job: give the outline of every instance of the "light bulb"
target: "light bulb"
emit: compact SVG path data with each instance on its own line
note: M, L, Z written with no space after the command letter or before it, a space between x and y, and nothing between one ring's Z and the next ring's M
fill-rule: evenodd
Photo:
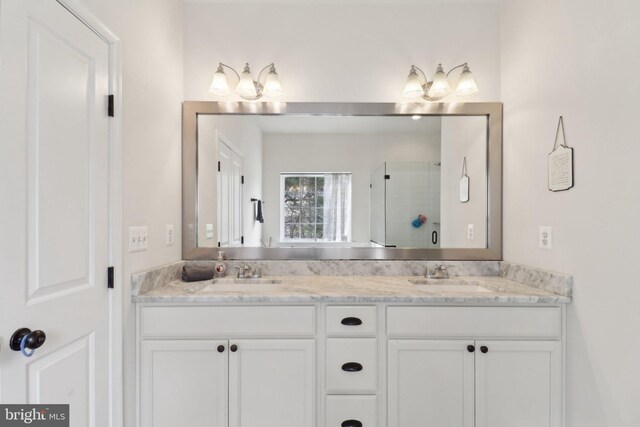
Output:
M465 65L459 79L456 90L456 94L463 96L469 96L474 94L479 91L477 84L470 70L467 65Z
M272 65L266 79L264 87L264 92L263 92L265 96L274 97L278 97L282 95L283 91L279 78L274 66Z
M256 88L248 63L247 63L243 71L239 82L236 88L236 92L243 98L248 99L255 99L257 96L257 92Z
M424 91L423 87L419 77L414 67L412 67L408 76L403 92L403 97L407 99L413 99L422 97L424 95Z
M229 89L226 75L223 70L220 64L218 68L214 74L212 82L209 89L209 93L218 96L227 96L229 93Z
M414 115L410 117L414 120L418 120L421 119L422 116L418 115Z
M448 81L446 74L445 74L441 64L439 64L436 71L433 82L428 92L429 97L438 99L445 97L451 93L451 88Z

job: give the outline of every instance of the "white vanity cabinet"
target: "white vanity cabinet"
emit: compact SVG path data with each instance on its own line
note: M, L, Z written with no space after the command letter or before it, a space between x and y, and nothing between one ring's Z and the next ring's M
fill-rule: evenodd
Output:
M388 381L388 427L412 427L420 423L427 426L476 427L562 427L562 360L561 311L560 307L469 307L468 312L462 307L389 307L387 323L389 335L403 336L403 339L389 339L387 367ZM449 335L452 339L442 339L442 335ZM436 319L441 323L427 322ZM415 327L422 324L426 327Z
M564 305L424 305L377 302L344 305L317 302L304 305L284 304L140 304L138 308L140 427L171 427L185 425L196 427L507 427L563 427Z
M140 306L139 315L140 355L139 359L140 425L144 427L312 427L316 425L316 361L315 306L257 306L253 307L165 306Z

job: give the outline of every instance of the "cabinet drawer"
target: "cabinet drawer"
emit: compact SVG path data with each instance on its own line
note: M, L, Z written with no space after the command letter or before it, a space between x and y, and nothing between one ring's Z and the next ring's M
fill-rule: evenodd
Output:
M315 306L243 306L221 307L199 306L147 306L141 308L141 333L143 338L158 337L176 337L185 338L218 336L222 335L236 337L251 336L310 336L315 335Z
M561 311L559 307L387 307L387 335L399 337L415 336L438 337L539 337L551 338L561 336Z
M326 357L326 385L328 393L375 393L377 384L376 339L362 338L336 338L327 340Z
M363 427L376 427L377 414L376 407L376 396L327 396L326 401L326 408L325 427L348 427L361 425Z
M326 328L327 336L366 336L375 337L377 328L376 325L376 306L328 306L326 309Z

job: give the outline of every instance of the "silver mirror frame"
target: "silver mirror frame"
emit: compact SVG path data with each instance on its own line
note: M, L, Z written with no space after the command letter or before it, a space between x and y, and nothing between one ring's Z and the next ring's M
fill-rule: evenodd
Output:
M195 238L197 222L197 127L199 115L277 115L330 116L403 116L421 115L428 116L484 116L488 117L487 136L487 248L474 249L456 248L422 249L380 248L266 248L224 247L228 259L269 260L485 260L502 260L502 161L503 103L415 103L405 104L383 103L236 103L193 101L184 101L183 106L182 129L182 247L183 260L215 259L219 248L199 248L195 246Z

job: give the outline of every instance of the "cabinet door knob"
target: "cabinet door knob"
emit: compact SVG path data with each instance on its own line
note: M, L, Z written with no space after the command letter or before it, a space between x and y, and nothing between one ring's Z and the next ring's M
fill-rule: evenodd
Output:
M468 352L473 353L475 350L475 346L473 345L468 345L467 348Z
M480 350L481 350L482 353L487 353L489 350L487 346L481 346Z
M362 320L356 317L347 317L343 319L342 319L341 323L342 325L351 326L355 326L362 325Z
M225 348L223 345L219 345L217 348L217 351L221 353L224 352Z
M234 344L230 346L231 353L232 352L236 352L238 349L237 345Z
M362 427L363 425L361 421L353 419L349 419L351 420L346 420L341 423L341 427Z
M354 362L349 362L342 365L342 370L346 372L356 372L360 371L364 368L363 367L360 363Z

